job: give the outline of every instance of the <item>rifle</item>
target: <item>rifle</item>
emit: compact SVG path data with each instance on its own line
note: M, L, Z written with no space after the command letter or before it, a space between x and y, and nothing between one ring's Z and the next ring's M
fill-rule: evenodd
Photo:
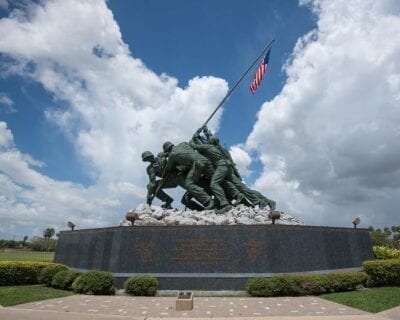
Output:
M160 180L158 180L159 182L157 187L155 191L152 195L150 199L150 206L152 202L153 201L157 194L161 189L164 182L164 178L165 180L168 176L168 174L166 174L166 171L164 167L164 169Z

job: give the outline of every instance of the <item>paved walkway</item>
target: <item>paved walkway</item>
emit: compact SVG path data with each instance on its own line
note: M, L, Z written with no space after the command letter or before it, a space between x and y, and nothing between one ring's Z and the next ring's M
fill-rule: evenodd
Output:
M138 297L116 296L88 296L76 295L70 297L54 299L19 305L14 307L0 308L0 320L6 320L10 319L17 320L39 320L55 319L59 320L80 319L84 320L129 319L152 319L169 318L186 319L193 318L197 320L208 318L217 318L267 320L285 320L289 319L304 320L386 320L390 319L400 320L400 307L375 315L362 311L314 297L255 298L230 298L202 297L194 298L194 309L190 311L175 311L175 298L165 297Z
M399 306L379 313L380 316L390 319L395 320L400 320L400 306Z

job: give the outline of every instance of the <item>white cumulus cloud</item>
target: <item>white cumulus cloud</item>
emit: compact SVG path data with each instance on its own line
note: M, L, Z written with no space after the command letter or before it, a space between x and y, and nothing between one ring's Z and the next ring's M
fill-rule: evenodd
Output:
M4 111L7 113L13 113L17 111L14 106L14 102L6 93L2 92L0 92L0 106L3 107Z
M241 175L245 177L249 175L250 174L250 170L249 166L251 165L252 161L252 159L248 152L243 149L243 146L239 145L235 145L230 148L230 150L229 150L233 160L235 163Z
M65 220L71 220L76 221L82 226L88 225L101 226L110 209L118 207L120 203L117 197L95 187L84 188L83 186L66 181L58 181L40 173L35 169L42 164L14 147L12 134L4 122L0 122L0 142L6 141L0 151L0 224L3 228L4 234L9 235L15 232L19 233L21 228L25 228L40 235L45 226L65 227Z
M13 144L13 136L10 130L7 128L7 124L4 122L0 121L0 148L3 147L7 147Z
M309 223L324 223L349 226L354 216L360 216L366 226L370 224L387 225L398 224L398 200L400 196L400 64L400 6L398 1L384 0L380 1L366 0L355 1L333 0L301 1L314 11L317 19L317 28L297 41L291 60L285 66L287 80L281 92L271 101L264 104L259 112L257 121L244 148L258 150L265 170L254 184L277 200L278 206L302 217Z
M209 76L197 76L190 80L185 87L180 87L176 78L166 74L156 74L138 58L133 56L130 49L123 41L118 25L104 0L58 0L27 4L23 9L13 9L8 16L0 20L0 52L7 57L2 66L6 75L17 75L37 82L53 95L55 103L63 107L52 106L43 111L47 120L56 124L73 145L93 180L93 185L87 188L67 182L59 182L43 175L21 160L21 150L7 151L7 158L19 159L14 165L2 161L0 169L12 183L21 188L33 199L43 195L38 192L61 193L50 205L33 206L33 202L17 200L8 204L9 219L14 212L29 212L40 209L42 215L54 223L58 218L58 226L64 225L67 212L75 212L76 224L108 225L120 220L126 210L144 200L146 180L145 167L140 156L143 151L150 150L156 153L161 151L162 143L167 140L178 142L189 139L194 129L201 125L227 91L227 81ZM210 123L211 129L217 129L221 112ZM92 203L81 201L87 196L92 199ZM15 218L12 222L16 227L19 223ZM29 190L24 189L26 179ZM38 221L35 225L43 225L43 221Z

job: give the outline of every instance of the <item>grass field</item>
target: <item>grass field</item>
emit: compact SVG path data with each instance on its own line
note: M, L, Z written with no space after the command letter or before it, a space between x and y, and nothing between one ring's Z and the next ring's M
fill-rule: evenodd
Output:
M16 251L0 251L0 261L45 261L52 262L54 257L54 252L47 252L25 251L20 251L14 250Z
M43 300L47 299L64 297L68 296L73 295L73 292L69 291L55 289L41 285L28 285L24 286L18 286L6 287L8 286L0 287L0 306L10 306L25 303Z
M379 288L370 288L365 290L359 291L346 292L327 294L321 295L320 297L325 299L359 309L369 312L375 313L383 311L400 305L400 287L381 287Z

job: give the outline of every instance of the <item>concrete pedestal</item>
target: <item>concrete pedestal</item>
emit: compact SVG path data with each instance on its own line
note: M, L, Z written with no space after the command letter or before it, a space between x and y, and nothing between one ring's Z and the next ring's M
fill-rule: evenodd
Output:
M189 311L193 309L193 294L192 292L188 292L180 291L177 296L175 308L176 311Z

